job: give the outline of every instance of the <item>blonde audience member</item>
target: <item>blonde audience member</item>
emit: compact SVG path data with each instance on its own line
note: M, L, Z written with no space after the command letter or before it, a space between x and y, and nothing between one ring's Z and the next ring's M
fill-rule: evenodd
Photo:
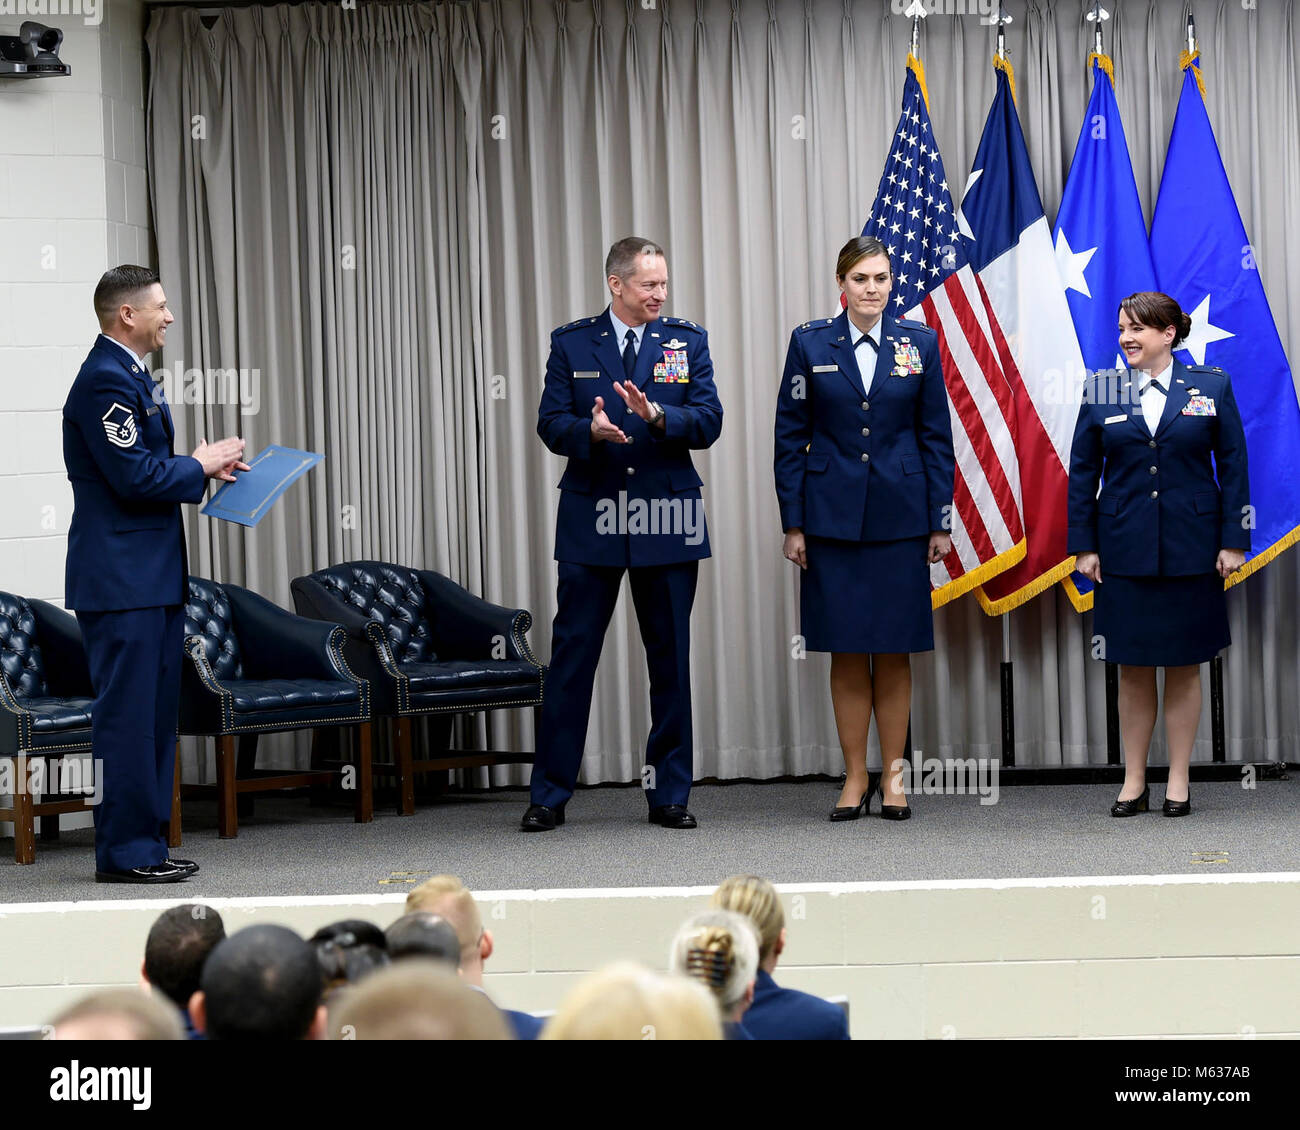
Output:
M483 993L483 965L493 952L494 942L491 931L485 928L476 900L458 876L440 873L414 888L407 896L405 909L408 915L415 912L426 912L440 916L454 927L460 946L460 977L468 985ZM528 1013L502 1009L518 1040L537 1040L544 1021Z
M542 1040L721 1040L722 1030L716 1003L704 988L681 975L657 973L635 962L618 962L588 975L569 993L542 1033Z
M133 989L122 988L99 991L84 997L57 1015L52 1022L55 1040L132 1041L184 1040L184 1033L178 1011L164 999Z
M758 935L748 918L727 910L712 910L695 915L678 931L671 948L669 967L698 981L711 991L719 1007L727 1039L738 1040L753 1039L740 1021L753 999L758 962Z
M448 967L428 958L413 957L372 974L341 997L329 1017L329 1036L336 1040L509 1040L512 1034L505 1018L486 996L463 983Z
M759 937L759 964L752 1003L745 1015L744 1026L754 1039L809 1040L849 1040L847 1016L842 1008L819 997L778 986L772 976L786 945L786 927L780 899L771 883L755 875L729 876L717 889L711 899L713 906L741 914L753 924Z

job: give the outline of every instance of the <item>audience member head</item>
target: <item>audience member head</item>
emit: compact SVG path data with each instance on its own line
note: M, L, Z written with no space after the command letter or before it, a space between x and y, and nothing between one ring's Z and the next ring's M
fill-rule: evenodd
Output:
M329 1034L334 1039L379 1040L507 1040L512 1038L507 1019L485 994L463 983L452 969L426 958L412 957L376 973L341 997L330 1013Z
M759 941L759 967L771 974L785 946L786 938L784 914L778 894L771 883L760 877L749 875L739 875L726 878L714 892L710 903L716 908L733 911L747 918L755 928Z
M439 915L452 925L456 932L460 947L460 975L469 984L482 986L483 964L493 953L493 939L490 931L484 928L480 912L472 894L458 877L450 874L442 874L433 877L416 887L407 895L406 912L423 911Z
M571 990L544 1029L541 1040L720 1040L722 1035L718 1006L709 991L682 975L659 973L633 962L619 962L592 973Z
M327 1003L333 993L343 986L355 984L367 975L389 963L384 932L374 924L361 920L342 920L319 929L307 942L314 948L323 983L323 1002Z
M427 958L449 966L453 972L458 970L460 962L460 940L455 928L444 918L436 914L421 911L407 914L389 926L385 933L390 961L414 957Z
M199 992L189 1006L195 1026L213 1040L290 1040L323 1038L326 1013L321 1003L322 980L315 949L293 931L277 925L255 925L244 928L219 943L210 954L201 974Z
M180 1018L173 1007L163 1000L135 989L119 988L91 993L57 1015L52 1022L55 1040L134 1040L138 1041L181 1040L184 1036Z
M187 1010L190 999L199 988L200 975L206 958L215 946L225 938L223 919L215 909L199 904L185 904L168 908L155 921L148 934L142 967L142 978L149 986L183 1010Z
M724 1021L738 1021L751 1003L758 964L758 940L756 932L748 919L728 910L710 910L695 915L678 932L672 944L670 963L671 968L698 981L711 991L719 1005Z

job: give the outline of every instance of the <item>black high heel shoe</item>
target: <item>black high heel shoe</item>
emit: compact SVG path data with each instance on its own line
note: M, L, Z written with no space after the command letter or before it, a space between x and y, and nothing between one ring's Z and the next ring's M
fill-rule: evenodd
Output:
M1146 785L1139 797L1129 800L1117 800L1112 806L1110 811L1111 817L1128 817L1149 811L1149 785Z
M883 793L882 791L881 818L885 819L898 821L910 819L912 814L910 806L906 804L900 805L888 805L883 803Z
M868 773L868 786L857 806L837 807L832 810L829 816L830 822L840 822L860 819L863 814L869 814L871 796L880 788L880 777L876 777L873 783L872 777Z
M1162 810L1162 814L1167 817L1177 817L1184 816L1190 813L1191 809L1190 800L1190 789L1187 798L1183 801L1171 801L1167 796L1163 803Z

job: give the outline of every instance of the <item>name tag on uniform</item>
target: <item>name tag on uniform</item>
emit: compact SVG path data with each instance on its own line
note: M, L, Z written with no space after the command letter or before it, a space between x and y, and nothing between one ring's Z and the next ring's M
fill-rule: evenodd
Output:
M1216 408L1214 400L1207 396L1192 396L1182 410L1180 415L1189 416L1211 417L1216 416Z
M156 415L160 413L160 407L156 405L146 410L146 416L149 417Z
M813 372L836 372L839 368L837 364L826 364L822 365L813 365Z
M575 379L594 379L599 377L600 375L599 371L575 371L573 375Z
M1126 414L1121 414L1119 415L1111 416L1104 419L1104 424L1107 425L1125 421L1129 418Z

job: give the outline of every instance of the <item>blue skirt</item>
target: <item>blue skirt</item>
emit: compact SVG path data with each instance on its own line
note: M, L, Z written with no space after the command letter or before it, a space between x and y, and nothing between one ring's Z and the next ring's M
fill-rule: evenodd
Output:
M1103 583L1095 587L1093 631L1105 649L1098 657L1114 663L1137 666L1187 666L1207 662L1231 643L1223 579L1215 573L1189 576L1126 576L1103 573Z
M839 653L907 653L933 650L933 623L927 555L929 536L882 542L851 542L806 536L807 568L801 575L801 628L806 650Z

